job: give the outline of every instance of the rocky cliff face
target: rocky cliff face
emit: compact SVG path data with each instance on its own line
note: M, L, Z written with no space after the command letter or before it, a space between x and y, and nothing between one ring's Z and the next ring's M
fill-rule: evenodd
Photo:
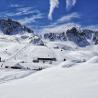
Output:
M62 33L48 33L44 34L44 38L47 39L51 40L49 41L61 40L62 41L66 41L66 37L64 32Z
M79 30L75 27L73 27L73 28L66 31L67 32L57 33L45 33L44 35L44 39L46 39L52 41L71 41L75 43L77 45L81 47L85 47L92 44L97 45L98 43L98 32L97 32L90 30L86 29L79 31L81 30ZM44 43L41 39L41 38L34 34L33 30L32 30L29 28L25 26L20 24L19 22L9 19L0 19L0 30L3 34L10 35L14 35L18 34L22 35L26 33L33 34L33 37L30 38L32 38L30 42L30 43L38 45L44 45ZM28 35L24 36L26 38L27 36Z
M19 34L22 39L28 39L30 37L31 39L30 40L32 41L29 41L33 43L31 44L40 45L44 45L43 40L42 42L41 38L34 34L33 30L32 30L29 28L23 25L18 22L11 19L0 19L0 33L2 33L6 35L15 35ZM31 36L29 36L27 35L31 34Z
M63 41L71 41L78 45L78 46L83 47L87 46L91 44L93 44L97 45L98 43L98 32L97 32L90 30L86 29L82 30L81 31L74 27L73 28L66 31L67 32L59 33L48 33L44 34L44 38L49 40L52 41L58 41L56 40Z
M84 32L79 32L74 26L71 30L67 30L66 35L67 39L70 41L72 41L78 45L78 46L83 47L84 47L90 44L87 40L87 38Z
M22 25L18 22L16 21L11 20L13 19L0 19L0 29L2 32L3 33L7 35L13 35L18 34L22 34L26 32L31 33L33 33L33 30L32 30L27 27Z

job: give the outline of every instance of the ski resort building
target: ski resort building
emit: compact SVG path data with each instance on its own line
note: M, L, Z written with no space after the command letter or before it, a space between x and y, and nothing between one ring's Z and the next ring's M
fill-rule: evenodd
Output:
M37 58L32 61L35 63L39 63L39 62L52 64L55 60L56 62L56 58Z

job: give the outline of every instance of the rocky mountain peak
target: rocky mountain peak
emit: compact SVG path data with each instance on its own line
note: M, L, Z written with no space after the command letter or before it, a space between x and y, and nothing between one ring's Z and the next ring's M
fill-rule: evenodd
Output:
M30 33L34 33L32 32L34 31L29 28L14 20L7 18L9 19L0 19L0 28L1 32L7 35L13 35L21 33L19 34L21 34L25 32Z
M74 42L77 46L81 47L85 47L89 45L93 44L97 45L98 43L98 32L92 31L94 30L85 29L81 29L81 30L76 27L71 27L73 28L69 29L65 32L59 33L60 32L56 33L46 33L44 34L44 38L49 40L52 41L58 41L56 40L63 41L70 41Z

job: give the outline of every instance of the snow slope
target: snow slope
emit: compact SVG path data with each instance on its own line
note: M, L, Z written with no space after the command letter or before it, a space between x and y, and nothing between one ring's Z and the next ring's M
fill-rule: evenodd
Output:
M25 70L20 70L6 69L0 69L0 84L7 82L12 80L19 79L23 78L33 73L35 71Z
M59 41L53 42L45 40L43 40L45 44L45 46L41 46L32 44L31 41L30 36L25 39L23 39L25 35L21 36L17 35L18 36L0 35L0 56L2 60L2 62L0 62L0 98L98 98L98 70L98 46L96 45L91 45L84 48L79 47L72 42L70 41L62 42L64 41ZM51 57L49 58L56 58L57 60L54 64L54 61L52 64L46 63L41 62L37 63L32 62L33 58L34 59L38 57L45 58ZM29 70L18 70L6 69L3 67L8 66L13 66L15 65L21 66L24 68L29 68ZM41 71L35 72L37 73L31 74L35 71L33 70L41 67L44 68L48 68ZM67 60L65 62L64 58L65 59Z
M23 79L14 81L11 81L7 83L0 85L0 97L3 98L98 98L98 67L96 62L94 63L85 63L79 64L76 66L68 68L64 68L60 65L61 66L51 68L38 72L27 77Z

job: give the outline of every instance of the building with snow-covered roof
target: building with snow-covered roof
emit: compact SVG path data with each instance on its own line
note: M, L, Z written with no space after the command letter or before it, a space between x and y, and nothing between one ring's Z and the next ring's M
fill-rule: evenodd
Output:
M37 48L33 56L34 57L33 60L34 63L39 63L39 62L52 64L52 62L56 61L56 59L54 51L49 48L45 47L39 47L41 48Z
M35 63L39 63L39 62L52 64L52 62L56 61L56 58L37 58L32 61Z

